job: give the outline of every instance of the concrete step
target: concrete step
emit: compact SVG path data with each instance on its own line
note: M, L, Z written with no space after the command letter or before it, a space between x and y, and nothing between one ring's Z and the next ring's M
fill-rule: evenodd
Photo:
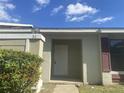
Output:
M55 89L54 87L54 92L52 93L79 93L79 92L78 88L74 85L64 85L60 84L62 85L56 85Z
M48 83L58 84L63 85L61 84L68 85L79 85L77 86L83 85L83 82L75 81L71 81L59 80L52 80Z

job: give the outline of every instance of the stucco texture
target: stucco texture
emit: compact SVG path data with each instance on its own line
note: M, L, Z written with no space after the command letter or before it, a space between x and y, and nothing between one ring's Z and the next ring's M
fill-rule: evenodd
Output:
M56 33L52 33L50 34L45 34L46 40L45 44L44 45L43 55L44 59L43 68L44 72L43 70L43 79L45 82L49 82L51 79L51 73L52 63L51 65L52 59L52 44L53 44L52 40L54 39L58 39L58 40L62 39L64 40L77 39L81 41L81 49L80 49L82 57L81 58L81 63L82 69L78 70L77 71L82 74L82 79L84 83L93 84L100 84L102 81L101 69L100 52L100 46L99 35L97 34L72 34L74 33L70 34L66 33L67 34L62 33L58 34ZM75 67L76 69L76 66Z

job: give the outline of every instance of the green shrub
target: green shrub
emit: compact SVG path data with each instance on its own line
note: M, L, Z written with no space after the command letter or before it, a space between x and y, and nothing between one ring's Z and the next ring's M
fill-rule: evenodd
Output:
M40 72L39 69L40 66L42 61L43 61L42 59L35 55L33 55L29 53L22 52L10 50L0 50L0 93L31 93L31 87L38 81Z

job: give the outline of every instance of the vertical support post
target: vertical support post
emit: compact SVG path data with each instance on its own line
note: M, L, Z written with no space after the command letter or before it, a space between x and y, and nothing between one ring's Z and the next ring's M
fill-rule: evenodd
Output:
M25 52L29 52L30 50L30 40L28 39L26 39L25 50Z
M84 85L87 85L88 84L87 79L87 65L84 61L83 63L83 81Z
M43 75L42 73L43 78L42 76L44 82L47 82L51 80L51 63L52 65L51 58L52 60L51 56L52 58L51 52L52 54L52 42L51 38L47 38L46 41L46 43L44 45L44 49L43 53L44 61L42 66L43 70Z
M44 42L41 40L39 40L39 55L42 59L43 57L43 52Z
M83 75L82 73L83 77L82 75L83 79L84 86L85 85L87 85L88 84L87 79L87 63L83 61L85 60L83 58L84 52L84 48L83 39L82 42L82 69Z

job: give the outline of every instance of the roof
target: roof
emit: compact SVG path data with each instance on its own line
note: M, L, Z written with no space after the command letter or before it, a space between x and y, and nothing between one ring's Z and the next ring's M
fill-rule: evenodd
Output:
M124 29L124 27L74 27L68 28L70 27L65 28L67 27L63 28L58 27L58 28L51 27L45 28L47 27L37 27L37 29L50 29L54 30L52 29L57 30L62 30L60 29L64 30L63 29L67 30L74 29L74 30L77 29Z
M45 28L41 28L40 27L39 32L46 33L124 33L124 28L73 28L75 29L70 28L66 28L62 29L58 28L54 29L56 28L52 29L48 29L50 28L44 29Z
M33 28L33 25L29 24L24 24L12 23L8 23L0 22L0 28Z
M29 32L38 33L124 33L124 28L122 27L107 27L109 28L105 27L101 28L95 27L89 27L85 28L87 27L81 28L36 28L38 27L34 28L35 27L31 24L26 24L10 23L6 23L0 22L0 33L28 33L26 32L31 33Z
M124 33L124 29L106 29L108 28L104 29L90 29L92 28L86 29L44 29L30 28L10 28L12 29L8 28L0 28L0 33Z

